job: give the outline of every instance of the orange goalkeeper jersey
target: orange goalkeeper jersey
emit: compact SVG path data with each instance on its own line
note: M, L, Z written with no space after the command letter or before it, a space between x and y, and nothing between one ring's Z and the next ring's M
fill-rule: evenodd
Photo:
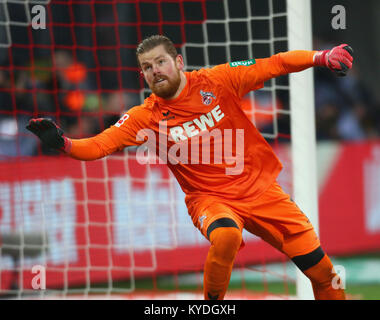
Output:
M75 158L83 160L94 160L108 155L129 146L146 145L169 166L187 197L202 195L213 195L228 199L253 199L262 193L274 182L282 168L281 163L265 140L245 114L241 107L241 100L249 91L262 88L265 80L292 72L300 71L312 66L314 51L291 51L274 55L268 58L227 63L213 67L185 73L187 81L186 85L178 97L172 100L164 100L152 93L143 104L132 108L114 125L94 137L85 139L73 139L70 155Z

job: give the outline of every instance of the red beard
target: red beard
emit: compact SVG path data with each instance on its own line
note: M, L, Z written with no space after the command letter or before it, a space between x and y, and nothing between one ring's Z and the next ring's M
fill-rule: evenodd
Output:
M150 88L154 94L164 99L168 99L174 96L178 89L181 82L180 73L178 70L177 77L170 79L168 77L164 76L157 76L154 81ZM166 83L162 84L155 82L159 79L164 79Z

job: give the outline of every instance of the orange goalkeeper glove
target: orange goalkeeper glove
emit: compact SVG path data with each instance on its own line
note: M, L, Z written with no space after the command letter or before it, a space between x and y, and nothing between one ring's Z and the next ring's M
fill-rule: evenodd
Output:
M31 119L26 127L30 131L36 135L42 142L46 146L50 148L59 150L68 153L71 147L71 140L63 135L63 130L56 125L55 122L48 118L37 118L35 119Z
M353 49L349 45L345 44L341 44L341 45L334 48L330 50L326 50L317 52L314 57L314 62L316 66L324 66L335 72L339 76L344 76L347 74L348 70L352 68L353 56Z

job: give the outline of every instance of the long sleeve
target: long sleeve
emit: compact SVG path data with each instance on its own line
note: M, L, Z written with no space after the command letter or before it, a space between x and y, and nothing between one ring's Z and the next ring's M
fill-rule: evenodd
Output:
M126 113L113 125L107 129L95 136L90 138L78 139L70 139L71 145L68 155L73 158L86 161L99 159L120 150L126 148L124 147L141 145L144 141L139 136L140 130L148 127L149 115L149 111L142 104L131 109Z
M257 60L257 64L259 71L259 81L265 81L271 78L290 73L294 72L298 72L314 66L313 57L317 51L294 50L294 51L283 52L270 57L271 58L259 59Z
M112 130L108 129L101 133L96 136L90 138L80 139L71 139L71 149L69 155L73 158L80 160L86 160L86 161L99 159L108 155L123 148L123 145L112 139Z
M299 72L315 65L313 59L317 51L295 50L294 51L282 52L267 58L246 60L219 65L209 70L210 75L219 82L226 84L240 97L242 97L250 91L259 89L263 87L265 81L283 75L294 72Z

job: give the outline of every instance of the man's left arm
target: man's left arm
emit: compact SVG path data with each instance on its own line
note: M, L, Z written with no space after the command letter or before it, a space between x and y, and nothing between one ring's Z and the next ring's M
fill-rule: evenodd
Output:
M278 54L278 55L286 73L297 72L313 66L327 67L328 68L339 76L344 76L347 74L348 70L352 68L353 56L353 49L345 43L330 50L318 51L307 51L297 50Z
M295 72L299 72L311 67L327 67L339 76L345 76L352 67L353 57L353 49L345 43L330 50L319 51L297 50L279 53L267 58L256 59L253 64L246 66L242 64L236 67L229 67L228 70L232 81L231 82L240 97L242 97L250 91L261 88L267 80L280 76Z

